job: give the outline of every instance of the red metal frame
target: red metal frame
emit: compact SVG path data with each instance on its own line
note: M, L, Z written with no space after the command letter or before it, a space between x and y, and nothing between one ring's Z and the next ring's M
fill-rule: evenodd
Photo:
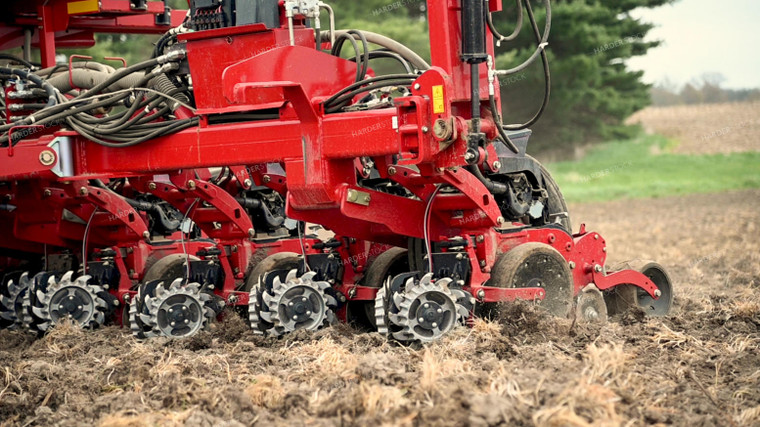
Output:
M485 286L498 254L528 242L541 242L556 248L572 266L576 293L592 282L603 291L621 284L634 284L654 296L656 288L642 273L627 271L606 275L602 271L606 257L605 241L597 234L583 231L573 237L561 229L523 227L509 233L495 229L504 222L494 198L477 178L464 170L470 105L470 66L460 60L460 9L458 0L428 1L430 31L432 67L415 81L410 96L395 99L395 108L326 115L320 102L353 82L356 64L317 51L312 29L296 28L296 46L290 46L286 28L267 29L262 25L219 29L181 35L193 80L200 125L175 134L127 148L108 148L89 141L73 132L50 129L41 137L24 139L0 158L0 181L40 179L17 186L15 194L24 202L14 232L21 240L67 247L82 234L82 225L62 224L60 211L71 208L82 217L97 207L111 214L132 208L86 184L89 178L131 177L136 190L153 194L186 212L217 245L227 280L220 294L227 300L235 294L239 305L247 302L247 296L237 292L254 252L301 251L298 240L286 239L263 247L251 242L253 223L228 189L217 186L198 174L203 168L231 165L236 178L232 190L265 184L286 196L288 218L321 224L337 233L357 240L338 251L344 259L371 251L371 243L406 247L408 237L422 238L426 225L433 242L460 236L473 244L466 246L472 265L472 280L464 287L484 302L544 298L541 288L505 289ZM56 32L66 30L136 32L156 32L167 29L155 24L156 2L145 11L131 11L127 0L102 0L98 11L90 15L56 14L66 1L39 2L27 15L17 13L12 25L42 25L39 42L45 65L53 62ZM128 272L127 263L139 266L145 255L145 219L136 214L117 219L115 234L94 235L92 240L103 246L111 238L134 249L120 268ZM357 180L357 157L372 156L381 177L393 180L417 196L415 200L361 187ZM36 160L55 138L65 136L72 139L73 176L57 177ZM352 300L372 300L377 290L359 285L366 261L349 270L337 288ZM277 110L278 119L210 125L209 115ZM459 195L438 195L432 204L429 225L422 224L426 205L437 184L459 189ZM438 119L454 124L453 141L439 141L431 130ZM486 113L481 126L489 139L496 137L496 125ZM267 174L263 164L280 163L288 179ZM119 290L121 299L131 291L140 274L134 272ZM153 174L168 174L172 182L154 185ZM40 201L53 207L49 213L30 212ZM487 86L487 70L482 66L478 77L483 87ZM114 225L95 214L97 226ZM35 190L24 196L17 191L26 185ZM18 42L6 34L0 46ZM318 253L312 241L307 241L307 253ZM498 10L501 2L491 3L491 9ZM488 51L493 55L493 43L489 40ZM351 197L360 192L361 203ZM323 74L312 69L330 69Z

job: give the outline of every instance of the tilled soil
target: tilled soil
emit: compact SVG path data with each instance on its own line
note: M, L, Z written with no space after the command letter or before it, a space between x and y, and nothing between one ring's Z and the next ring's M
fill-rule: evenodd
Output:
M281 339L256 338L241 319L233 316L193 339L175 341L160 339L137 341L127 331L113 328L85 332L62 324L41 340L14 331L0 331L0 425L85 425L120 426L165 425L217 426L258 425L554 425L558 426L701 425L756 426L760 424L760 190L713 195L578 205L571 208L576 229L581 220L607 238L611 264L631 258L653 258L667 267L675 283L677 296L673 315L652 320L633 310L603 325L547 317L530 305L518 304L503 307L499 321L476 321L472 328L460 328L442 341L423 347L406 347L391 343L376 334L359 332L343 325L312 333L297 333Z

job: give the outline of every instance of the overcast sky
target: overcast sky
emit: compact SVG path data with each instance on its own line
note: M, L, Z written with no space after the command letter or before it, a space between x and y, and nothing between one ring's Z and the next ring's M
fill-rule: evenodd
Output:
M659 39L665 41L661 47L650 50L646 56L632 59L628 62L631 68L645 70L645 81L655 83L667 78L678 84L683 84L706 73L721 73L725 78L724 87L737 88L760 88L760 0L681 0L675 4L652 9L640 9L635 11L634 15L658 26L648 34L648 39Z

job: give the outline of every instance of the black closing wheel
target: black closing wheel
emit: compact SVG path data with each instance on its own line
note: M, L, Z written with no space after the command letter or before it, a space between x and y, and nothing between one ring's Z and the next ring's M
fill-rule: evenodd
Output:
M553 315L560 317L566 317L573 304L573 282L572 275L567 262L557 250L545 244L534 242L530 242L518 246L500 256L494 265L488 285L503 288L512 288L539 287L545 290L546 295L543 301L538 302L542 308Z
M625 313L632 306L637 306L644 310L646 315L655 317L668 315L672 308L674 294L671 281L665 269L658 263L646 260L636 260L624 263L622 267L638 271L648 277L657 287L660 295L657 299L653 298L644 290L634 285L619 285L604 294L608 311L610 315Z

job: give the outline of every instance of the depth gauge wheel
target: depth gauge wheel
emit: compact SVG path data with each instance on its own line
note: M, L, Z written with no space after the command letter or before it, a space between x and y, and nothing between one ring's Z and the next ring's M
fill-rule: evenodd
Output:
M646 291L633 285L619 285L604 294L609 315L622 314L632 306L637 306L644 310L646 315L655 317L668 315L671 311L674 298L672 283L665 269L658 263L646 260L635 260L622 264L625 268L639 271L650 279L658 288L661 296L657 299L652 298Z
M541 307L551 314L560 317L567 317L573 304L574 284L571 271L566 260L557 250L545 244L534 242L530 242L518 246L500 256L492 269L489 286L508 288L539 287L545 289L546 296L540 303ZM485 306L487 314L492 314L493 306L489 304Z

